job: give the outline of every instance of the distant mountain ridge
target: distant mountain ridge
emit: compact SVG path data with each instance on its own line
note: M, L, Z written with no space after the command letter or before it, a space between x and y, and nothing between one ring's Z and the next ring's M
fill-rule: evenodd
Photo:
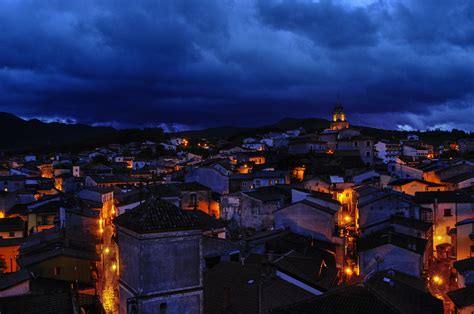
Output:
M331 121L320 118L284 118L275 123L256 127L227 126L163 134L162 129L155 128L135 129L115 129L111 127L96 127L83 124L68 124L56 122L46 123L37 119L25 120L9 113L0 112L0 151L21 151L66 149L71 151L76 150L89 149L113 143L121 143L150 140L159 142L164 141L171 136L181 136L195 138L222 139L228 139L234 142L239 142L242 138L272 132L280 132L301 127L310 133L327 129L330 125ZM364 135L372 136L376 140L384 138L389 139L405 138L410 133L418 134L422 139L432 143L440 144L445 141L458 139L467 136L474 137L474 133L469 135L460 130L446 131L412 132L393 130L387 130L368 127L351 125L351 127L361 130Z
M193 130L173 133L173 135L193 137L214 138L228 138L237 136L254 135L257 133L284 131L292 129L304 128L308 132L312 132L325 129L330 126L330 121L320 118L306 118L302 119L298 118L284 118L275 123L256 127L245 127L229 126L210 128L199 130Z
M37 119L25 120L18 117L12 114L4 112L0 112L0 150L36 149L48 145L61 145L85 140L89 138L115 133L116 129L109 127L95 127L83 124L68 124L56 122L48 123L43 122Z

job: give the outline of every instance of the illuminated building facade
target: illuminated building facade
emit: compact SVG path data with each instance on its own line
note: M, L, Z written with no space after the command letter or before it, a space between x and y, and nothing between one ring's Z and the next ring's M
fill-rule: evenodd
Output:
M349 124L347 120L346 121L346 116L344 110L344 109L341 105L337 105L333 110L332 121L330 128L332 130L338 130L345 129L349 128Z

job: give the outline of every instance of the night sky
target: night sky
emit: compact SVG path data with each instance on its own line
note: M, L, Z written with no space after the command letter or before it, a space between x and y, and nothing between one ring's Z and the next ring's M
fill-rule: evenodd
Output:
M195 128L224 125L257 125L275 121L284 117L328 117L335 102L340 101L345 105L349 120L357 124L397 129L455 128L474 131L474 1L439 0L435 1L373 1L235 0L196 1L82 0L78 1L50 0L3 0L0 6L0 109L27 118L36 118L122 127L164 126L168 128Z

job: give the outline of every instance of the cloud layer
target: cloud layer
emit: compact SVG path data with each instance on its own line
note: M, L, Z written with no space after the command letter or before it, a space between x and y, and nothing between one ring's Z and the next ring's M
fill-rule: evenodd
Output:
M236 124L253 125L288 116L302 117L327 116L336 101L342 101L347 108L348 115L356 123L388 128L461 128L474 131L472 122L474 89L474 3L468 0L437 1L431 5L429 1L385 0L376 1L282 0L147 1L135 0L28 1L6 0L0 9L0 109L26 117L58 118L88 123L128 126L172 125L182 127L197 127Z

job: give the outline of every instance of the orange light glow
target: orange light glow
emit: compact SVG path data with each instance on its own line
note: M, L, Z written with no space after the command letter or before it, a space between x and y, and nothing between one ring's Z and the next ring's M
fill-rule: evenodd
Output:
M5 215L3 211L0 211L0 218L5 218Z
M351 276L353 275L353 271L350 267L346 267L345 269L345 273L347 276Z
M351 221L351 217L348 215L344 216L345 223L346 222L350 222Z
M435 284L440 285L444 282L443 281L442 278L436 275L436 276L433 277L433 280Z

